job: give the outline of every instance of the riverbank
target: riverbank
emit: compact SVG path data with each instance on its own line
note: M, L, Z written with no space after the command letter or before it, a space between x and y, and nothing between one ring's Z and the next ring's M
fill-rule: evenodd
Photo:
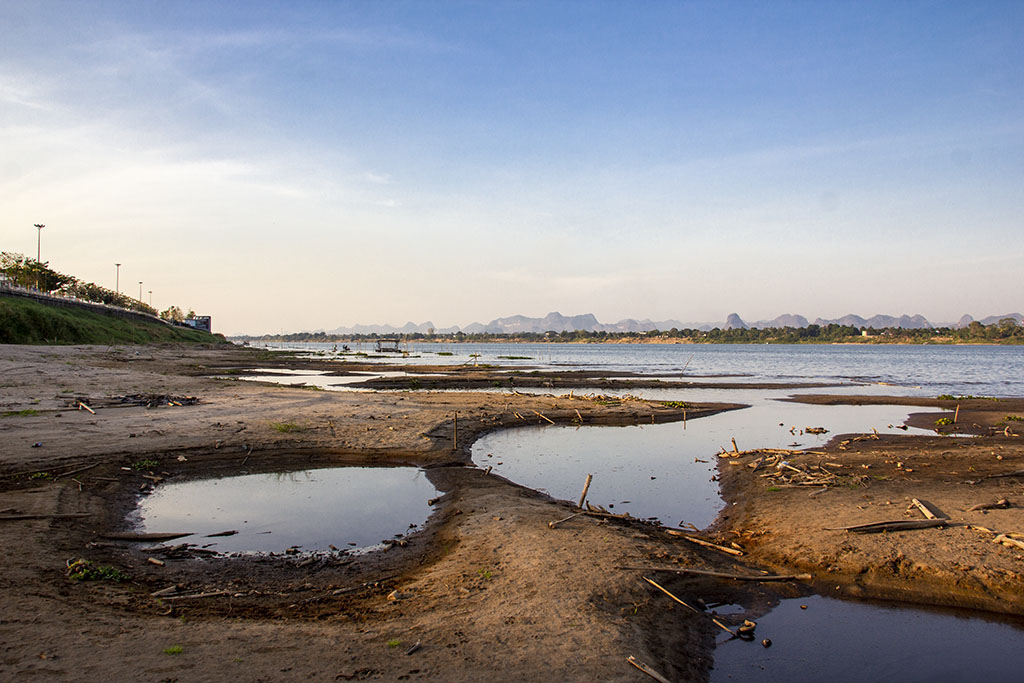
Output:
M575 507L468 465L473 438L492 430L534 424L638 424L683 419L683 406L620 398L494 393L330 392L217 378L251 367L313 370L333 367L329 362L231 347L0 347L4 387L0 418L0 539L9 551L0 559L0 581L4 587L0 636L5 644L0 670L7 677L41 674L53 679L94 679L116 675L155 680L491 680L498 669L509 680L535 679L539 673L566 680L641 680L625 659L632 655L674 680L706 679L711 664L716 627L709 618L685 611L640 578L645 574L685 599L737 603L746 611L720 618L730 629L746 616L765 612L778 597L805 594L801 583L737 584L706 577L651 573L623 567L684 567L733 572L752 571L746 564L808 570L822 588L847 585L843 595L884 587L891 597L931 602L951 585L954 570L961 603L1021 614L1020 599L1009 591L1022 552L996 545L978 531L936 528L887 536L884 551L823 529L841 520L875 520L873 512L903 511L897 494L924 497L951 514L963 500L957 487L977 493L978 500L1004 494L1014 501L1019 485L1011 478L985 479L965 487L961 475L986 462L978 476L1024 468L1019 438L988 436L956 451L952 438L850 442L841 450L842 438L828 445L828 456L788 455L837 461L872 477L870 488L834 486L812 499L807 489L771 491L752 468L722 464L723 488L730 505L714 533L703 538L748 553L741 558L688 542L662 528L602 514L579 516L551 529L549 523L570 516ZM420 465L441 495L425 528L386 551L355 556L214 559L190 549L167 556L102 536L125 528L124 516L142 487L242 472L292 472L341 464ZM123 582L75 581L68 577L67 562L83 558L97 567L112 567L129 579ZM1012 532L1017 508L959 515ZM686 404L686 419L742 407L734 404ZM925 552L949 566L935 581L925 569ZM907 542L905 574L883 568ZM519 380L523 386L564 379L558 372ZM834 561L830 557L846 544L859 544ZM970 553L962 568L954 568L960 553ZM977 533L978 546L957 535Z

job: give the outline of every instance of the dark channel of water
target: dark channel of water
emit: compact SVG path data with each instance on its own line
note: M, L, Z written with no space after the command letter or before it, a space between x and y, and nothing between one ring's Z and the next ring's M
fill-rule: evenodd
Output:
M296 545L304 552L329 550L331 545L341 549L368 549L398 535L405 534L422 525L432 511L427 501L439 494L421 469L410 467L338 467L281 473L251 474L162 484L151 494L142 498L133 518L144 532L192 532L196 535L178 541L201 545L217 552L278 553ZM206 537L224 531L239 531L231 536Z
M925 682L929 683L979 681L997 683L1023 680L1019 659L1024 651L1024 622L984 617L976 613L915 609L813 596L783 600L774 610L758 619L755 641L728 640L727 634L717 642L711 683L737 682L790 683L825 681L836 683L861 683L866 681ZM772 642L769 648L762 647L761 641L767 638Z

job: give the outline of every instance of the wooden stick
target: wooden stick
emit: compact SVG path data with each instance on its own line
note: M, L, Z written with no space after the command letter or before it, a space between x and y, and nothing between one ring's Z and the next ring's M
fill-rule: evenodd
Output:
M954 423L958 422L958 418L959 414L960 406L961 405L957 404L953 421Z
M1003 509L1011 507L1011 503L1006 499L1004 498L994 503L978 504L967 509L966 511L977 511L993 509Z
M456 410L454 414L453 429L453 442L452 451L457 450L457 440L458 418L458 414Z
M647 665L635 659L632 655L627 658L627 662L652 678L653 678L661 683L671 683L670 681Z
M661 591L663 592L675 601L697 614L703 615L705 613L693 607L679 598L657 583L647 577L643 577L644 580ZM715 618L712 617L711 621L734 637L736 637L736 633L723 624Z
M83 409L94 415L95 415L95 411L90 407L84 403L82 402L78 402L78 409L81 410Z
M575 411L580 422L582 423L583 421L582 415L580 413L578 409L575 410Z
M94 463L94 464L82 467L75 469L56 475L53 479L59 479L63 477L69 476L83 472L98 466L100 463Z
M619 566L618 569L645 571L661 571L710 577L742 581L772 582L789 581L809 581L813 579L812 574L774 575L747 575L679 567L650 567L628 566Z
M944 519L948 519L948 516L941 514L936 510L926 501L922 501L916 498L912 499L912 504L918 508L928 520Z
M1005 534L998 534L993 540L994 542L999 543L1005 546L1015 546L1023 550L1024 550L1024 541L1022 541L1012 538Z
M586 511L579 511L581 512L574 513L562 519L554 521L548 523L549 528L554 528L558 525L581 515L586 514Z
M584 503L592 480L592 474L588 473L582 493L577 506L579 508L583 508Z
M735 454L739 454L739 449L738 449L736 441L734 437L731 438L731 439L733 447L733 451Z
M735 549L722 546L694 537L688 535L682 532L668 528L667 532L671 535L680 537L696 544L718 550L732 555L741 556L745 553Z
M535 410L532 411L532 412L548 422L554 426L555 422L539 412Z

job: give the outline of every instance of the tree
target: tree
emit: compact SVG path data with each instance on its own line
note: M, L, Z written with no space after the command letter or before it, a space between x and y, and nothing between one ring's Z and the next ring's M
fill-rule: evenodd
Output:
M179 323L185 321L185 316L180 308L172 305L167 309L160 312L159 317L164 320L171 322Z

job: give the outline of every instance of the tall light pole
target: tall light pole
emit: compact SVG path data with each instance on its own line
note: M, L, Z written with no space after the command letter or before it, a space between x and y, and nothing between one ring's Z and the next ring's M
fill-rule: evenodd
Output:
M37 229L37 266L40 262L41 250L41 230L46 226L43 224L33 224ZM39 276L37 272L36 290L40 289L39 288Z
M119 269L121 265L121 263L115 263L116 269L116 281L115 290L119 295Z
M152 306L152 290L148 290L149 296L149 305Z
M37 262L40 262L41 248L41 230L46 226L43 224L33 224L37 229Z
M138 299L141 304L143 302L142 297L142 286L143 282L139 280L139 297Z

